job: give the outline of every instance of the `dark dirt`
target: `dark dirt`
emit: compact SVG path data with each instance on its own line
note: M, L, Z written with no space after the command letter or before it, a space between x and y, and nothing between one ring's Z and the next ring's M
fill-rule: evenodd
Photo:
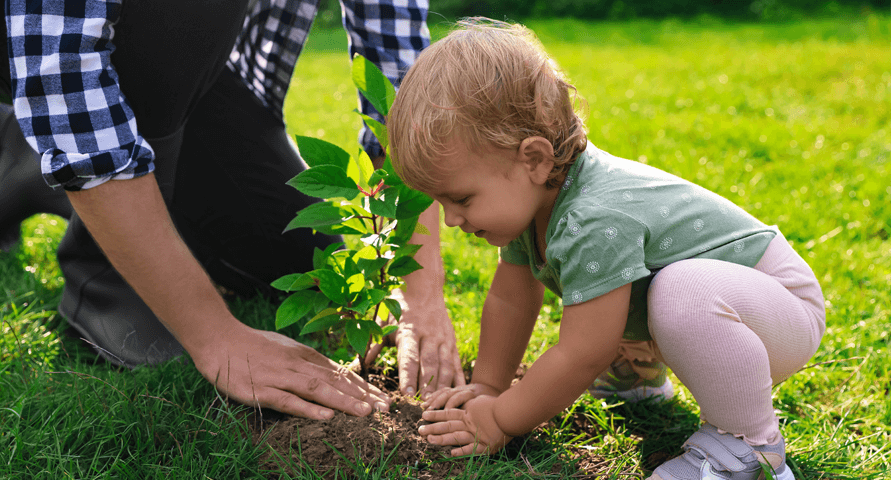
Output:
M422 423L420 401L399 393L395 372L390 375L382 375L378 372L370 375L369 381L394 398L389 412L383 413L377 412L367 417L355 417L337 413L332 420L320 421L288 416L265 410L260 414L249 415L248 421L254 444L265 442L270 448L259 459L261 466L270 471L270 478L279 478L282 471L295 476L302 470L311 470L325 479L355 478L353 465L361 465L362 470L371 471L398 469L400 474L419 480L437 480L453 478L466 471L468 458L449 459L448 453L451 448L426 443L418 433L418 428ZM597 478L605 464L604 460L583 449L572 449L565 461L577 464L572 478ZM509 458L518 458L519 473L531 468L523 453L548 439L540 438L543 432L538 429L527 436L514 439L504 450ZM557 478L564 469L557 463L549 472L533 472L537 476L544 474L546 478ZM518 376L522 376L523 370L518 370Z
M337 412L332 420L322 421L286 416L273 412L261 421L256 416L249 422L255 445L263 439L281 458L268 452L260 458L261 465L275 471L285 470L295 474L294 469L309 468L325 478L334 478L339 471L339 478L344 478L344 473L352 472L351 464L359 464L367 468L403 466L404 470L412 469L412 477L420 479L450 479L450 472L463 470L464 462L447 461L450 448L429 444L418 434L418 427L422 424L420 400L399 394L397 379L373 373L368 380L394 398L388 413L376 412L366 417L354 417Z

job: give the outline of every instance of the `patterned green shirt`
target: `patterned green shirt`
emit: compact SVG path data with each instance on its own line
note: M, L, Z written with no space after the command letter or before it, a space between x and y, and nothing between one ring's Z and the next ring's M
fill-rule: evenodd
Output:
M647 165L613 156L590 144L571 169L556 200L546 233L546 259L540 258L535 245L535 232L532 226L500 251L501 258L508 263L530 266L535 277L563 300L565 305L578 304L600 296L626 284L632 283L632 298L624 338L631 340L649 340L646 298L650 281L660 269L676 261L693 258L717 259L751 267L755 266L778 231L775 227L767 226L725 198L685 180Z

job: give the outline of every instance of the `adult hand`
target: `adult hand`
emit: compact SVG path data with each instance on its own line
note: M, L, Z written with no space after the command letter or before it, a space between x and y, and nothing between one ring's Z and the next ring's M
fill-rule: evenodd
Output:
M512 438L505 434L495 421L494 412L496 397L488 396L480 396L468 402L465 409L432 410L426 411L422 414L422 419L433 423L419 427L419 432L429 443L440 445L452 445L460 447L451 450L450 455L456 456L487 453L492 454L504 447Z
M195 364L204 377L229 397L246 405L270 408L293 415L315 419L331 419L334 414L333 409L357 416L366 416L374 410L388 411L390 399L377 388L368 384L350 370L335 363L313 349L279 333L253 329L238 322L228 331L219 333L209 347L192 355Z
M466 384L457 349L454 330L442 297L431 294L424 298L411 297L395 290L395 297L400 301L402 312L397 331L383 342L370 348L366 358L367 364L374 360L384 346L396 344L398 351L398 363L400 391L407 395L414 395L417 390L425 400L437 390Z
M422 409L450 409L457 408L474 398L485 395L492 396L497 396L501 393L494 388L484 384L476 383L472 383L467 385L451 388L442 389L435 392L427 401L422 404Z

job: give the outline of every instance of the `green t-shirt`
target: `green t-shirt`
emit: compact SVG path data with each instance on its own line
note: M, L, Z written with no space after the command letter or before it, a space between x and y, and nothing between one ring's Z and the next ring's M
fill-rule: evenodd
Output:
M626 284L632 283L632 297L624 338L631 340L649 340L646 298L650 282L659 269L676 261L693 258L717 259L751 267L755 266L778 231L764 224L725 198L685 180L647 165L613 156L590 144L571 168L556 200L546 233L546 257L543 262L537 253L534 228L530 228L500 251L501 258L508 263L530 266L535 277L563 300L565 305L578 304L600 296Z

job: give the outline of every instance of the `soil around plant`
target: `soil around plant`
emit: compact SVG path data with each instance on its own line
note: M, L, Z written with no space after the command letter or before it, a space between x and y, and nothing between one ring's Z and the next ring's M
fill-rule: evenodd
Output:
M337 412L332 419L323 421L282 415L274 412L262 420L256 415L249 422L254 444L266 443L269 447L260 459L261 466L271 471L286 472L294 476L304 469L310 469L323 478L352 478L353 465L374 469L400 468L402 473L418 479L445 479L462 470L464 462L450 460L448 454L451 448L426 443L417 430L423 424L421 400L400 394L397 380L379 372L370 374L369 381L394 399L388 412L376 412L366 417L356 417Z
M280 478L283 472L296 477L309 470L324 479L356 478L356 470L388 472L397 468L401 477L423 480L443 480L457 477L467 472L469 458L449 458L449 451L453 448L427 443L418 432L418 427L423 425L421 400L400 394L395 371L386 376L375 366L368 380L393 398L389 412L376 412L366 417L356 417L337 412L332 419L324 421L293 417L269 410L256 411L247 418L253 444L263 446L259 461L262 469L270 472L268 478ZM583 449L565 452L573 457L565 460L576 464L576 473L572 478L598 478L588 475L600 471L605 460ZM543 441L541 428L527 436L515 438L504 450L510 458L518 457L519 471L527 470L529 466L524 457L524 451ZM563 466L553 465L552 472L534 472L536 476L546 474L546 478L556 478ZM518 377L523 375L525 367L518 370ZM381 478L392 478L389 473Z

